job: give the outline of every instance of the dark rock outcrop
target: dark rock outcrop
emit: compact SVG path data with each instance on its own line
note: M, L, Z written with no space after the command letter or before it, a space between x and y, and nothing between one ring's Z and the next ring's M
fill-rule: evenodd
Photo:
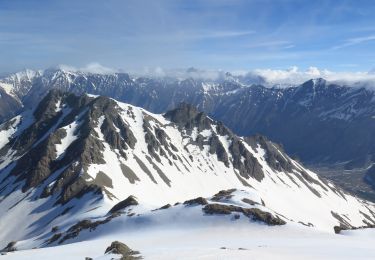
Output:
M49 245L57 241L62 237L62 233L55 233L51 238L46 241L47 245Z
M370 228L375 228L375 225L370 225L372 224L364 226L358 227L349 227L342 225L338 226L334 226L334 231L336 234L340 234L342 232L340 231L350 230L354 230Z
M236 191L236 189L231 189L227 190L224 190L220 191L216 194L213 196L211 200L214 201L219 201L228 200L232 198L233 197L232 193Z
M8 119L17 114L18 112L22 110L22 104L19 100L12 96L8 95L8 94L4 89L0 87L0 122L3 122Z
M202 209L205 213L210 215L217 214L223 214L228 215L234 212L237 212L242 213L246 216L256 221L260 221L265 223L269 225L282 225L286 224L286 222L278 217L273 216L271 213L263 211L257 208L245 208L237 206L232 205L216 204L209 204L202 208Z
M0 251L3 252L13 252L17 250L17 248L15 246L17 242L15 241L11 241L13 242L9 242L6 247L5 247Z
M70 227L64 234L54 234L54 236L47 242L52 243L51 240L55 239L56 242L59 238L60 239L58 243L61 244L67 240L72 239L78 236L82 231L86 230L91 231L95 230L98 226L108 223L113 217L111 216L102 220L92 221L88 219L83 220Z
M237 136L233 136L231 144L229 148L231 152L233 159L233 164L234 168L238 169L241 176L245 178L245 179L254 178L259 181L260 181L264 178L264 174L261 166L256 158L248 151L244 145ZM245 158L244 162L241 158Z
M171 208L173 206L171 204L167 204L163 206L155 210L163 210Z
M201 197L199 197L197 198L185 201L183 204L187 206L200 205L207 205L208 203L208 202L205 198Z
M79 96L52 89L42 100L33 113L34 119L29 125L6 145L0 152L0 154L6 154L12 149L20 156L9 174L16 176L18 182L23 182L22 191L25 192L41 185L56 172L61 172L56 181L50 186L45 185L40 195L44 198L54 194L59 194L57 203L65 204L74 198L79 198L88 193L100 194L108 188L112 187L112 181L105 172L98 173L96 180L88 181L87 169L90 164L105 164L103 157L104 146L95 130L99 126L105 140L113 149L117 149L122 156L126 158L125 150L134 148L136 140L128 125L120 117L120 109L114 100L102 97L93 98L85 95ZM70 125L73 121L77 124L75 135L79 137L69 145L64 153L57 158L56 144L61 144L61 140L67 136L66 130L60 127ZM131 183L140 179L126 169L124 165L125 172ZM58 109L55 104L63 104ZM100 126L100 118L105 118Z
M186 129L192 129L197 126L197 130L200 131L211 128L210 127L212 122L212 120L207 117L204 113L199 111L193 106L187 103L183 102L179 104L179 105L176 109L168 111L164 116L169 120Z
M105 254L112 254L121 255L121 260L131 260L142 259L142 258L139 251L135 251L131 249L125 244L121 242L117 241L113 241L110 246L105 250Z
M139 204L135 197L133 196L129 196L129 197L113 206L109 212L111 214L121 211L125 209L130 206L135 206Z

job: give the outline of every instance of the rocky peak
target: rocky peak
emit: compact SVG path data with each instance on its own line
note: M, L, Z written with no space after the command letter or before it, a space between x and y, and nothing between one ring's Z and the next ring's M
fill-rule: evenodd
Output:
M209 129L211 124L213 121L206 116L203 112L201 112L195 107L194 106L184 102L182 102L174 109L164 114L164 117L169 120L177 124L178 125L187 129L192 129L195 127L197 127L199 131L206 129Z
M101 180L89 180L87 173L90 164L105 164L103 155L104 149L104 142L108 143L112 149L117 149L122 156L127 157L123 151L134 147L136 140L128 125L121 119L119 106L114 100L104 97L77 96L57 90L53 90L46 95L34 112L34 121L25 129L10 139L9 143L1 149L1 154L15 153L19 156L10 173L17 178L17 182L22 183L22 190L26 191L39 186L44 190L40 195L44 197L53 194L60 194L58 202L65 203L77 196L81 196L89 191L105 190L105 187L111 185L105 173L99 174ZM48 184L55 172L59 172L58 180ZM56 148L60 145L66 148L64 152ZM96 128L100 128L103 137L98 135Z

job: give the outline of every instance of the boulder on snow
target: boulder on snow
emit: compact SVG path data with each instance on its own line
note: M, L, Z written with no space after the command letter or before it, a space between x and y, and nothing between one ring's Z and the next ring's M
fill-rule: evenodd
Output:
M282 225L286 224L286 222L278 217L277 216L273 216L271 213L263 211L257 208L245 208L237 206L232 205L216 204L209 204L202 208L202 210L207 214L211 214L209 215L218 214L224 214L228 215L234 212L237 212L242 213L246 216L253 219L254 220L263 222L269 225Z
M64 236L60 239L58 243L61 244L67 240L70 239L77 237L80 233L81 231L86 230L92 231L94 230L100 225L108 223L108 222L114 217L110 216L106 218L106 219L94 221L94 222L88 219L82 220L78 222L74 225L72 226L66 231ZM58 239L63 235L61 234L56 234L53 236L61 235Z
M208 203L206 199L202 197L199 197L197 198L185 201L183 204L188 206L195 205L207 205Z
M109 212L111 214L115 213L119 211L123 210L128 207L131 206L140 205L134 196L129 196L129 197L122 201L118 203L114 206L112 208Z
M163 210L171 208L173 206L171 204L167 204L163 206L154 210L151 211Z
M2 252L13 252L17 250L15 246L17 242L16 241L13 241L9 242L7 246L0 251Z
M121 260L129 260L142 259L142 258L139 251L134 251L127 246L127 245L123 243L118 241L113 241L110 246L106 249L105 254L115 254L122 255Z
M235 189L230 189L226 190L222 190L220 191L212 197L212 200L215 201L228 200L233 197L232 193L237 190Z

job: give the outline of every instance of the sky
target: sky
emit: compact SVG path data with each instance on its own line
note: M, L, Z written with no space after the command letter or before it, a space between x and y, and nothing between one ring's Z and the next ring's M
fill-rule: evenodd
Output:
M306 71L310 67L335 71L368 71L375 68L375 1L369 0L242 0L207 0L203 1L191 0L71 0L0 0L0 72L10 72L26 68L41 69L62 64L80 68L101 64L105 68L114 68L124 70L142 70L150 68L183 68L194 67L208 69L220 69L228 71L263 69L286 69L295 66Z

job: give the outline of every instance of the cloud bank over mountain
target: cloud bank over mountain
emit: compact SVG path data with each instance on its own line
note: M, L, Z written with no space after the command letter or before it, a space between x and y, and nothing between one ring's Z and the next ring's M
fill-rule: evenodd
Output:
M192 67L187 69L164 69L160 67L152 68L146 68L142 71L133 72L132 74L153 77L165 77L188 78L207 80L220 80L232 76L240 78L243 82L260 84L268 86L277 86L284 87L298 85L303 83L311 79L322 78L328 81L340 84L375 86L375 70L367 71L358 71L354 72L350 71L333 71L312 66L305 70L301 69L296 66L285 69L259 69L247 70L225 71L220 69L216 70L197 69Z
M363 85L364 84L375 85L375 73L372 71L367 72L361 71L356 72L338 71L332 71L325 69L320 69L316 67L310 67L305 70L300 70L298 67L294 66L288 69L272 70L274 69L256 69L247 73L248 76L252 75L256 75L262 77L266 83L273 85L277 84L284 85L296 85L301 84L309 79L322 78L328 81L335 82L342 84L348 84L353 85L359 84Z
M375 87L375 69L368 71L334 71L311 66L306 69L302 69L296 66L292 66L285 69L255 68L257 69L228 71L221 69L203 69L194 67L184 68L162 68L161 66L155 67L145 67L141 69L130 69L116 68L104 65L97 62L91 62L84 66L78 67L63 64L53 67L65 71L98 74L104 75L118 73L128 73L134 77L169 78L175 78L181 80L191 78L196 80L209 81L219 81L231 79L246 84L260 84L269 87L289 87L299 85L311 79L323 78L328 81L342 85L346 85L364 87Z
M97 74L109 74L119 72L119 70L112 68L104 66L97 62L92 62L83 67L79 68L73 67L75 66L66 65L62 64L57 66L58 69L67 70L65 71L81 72Z

